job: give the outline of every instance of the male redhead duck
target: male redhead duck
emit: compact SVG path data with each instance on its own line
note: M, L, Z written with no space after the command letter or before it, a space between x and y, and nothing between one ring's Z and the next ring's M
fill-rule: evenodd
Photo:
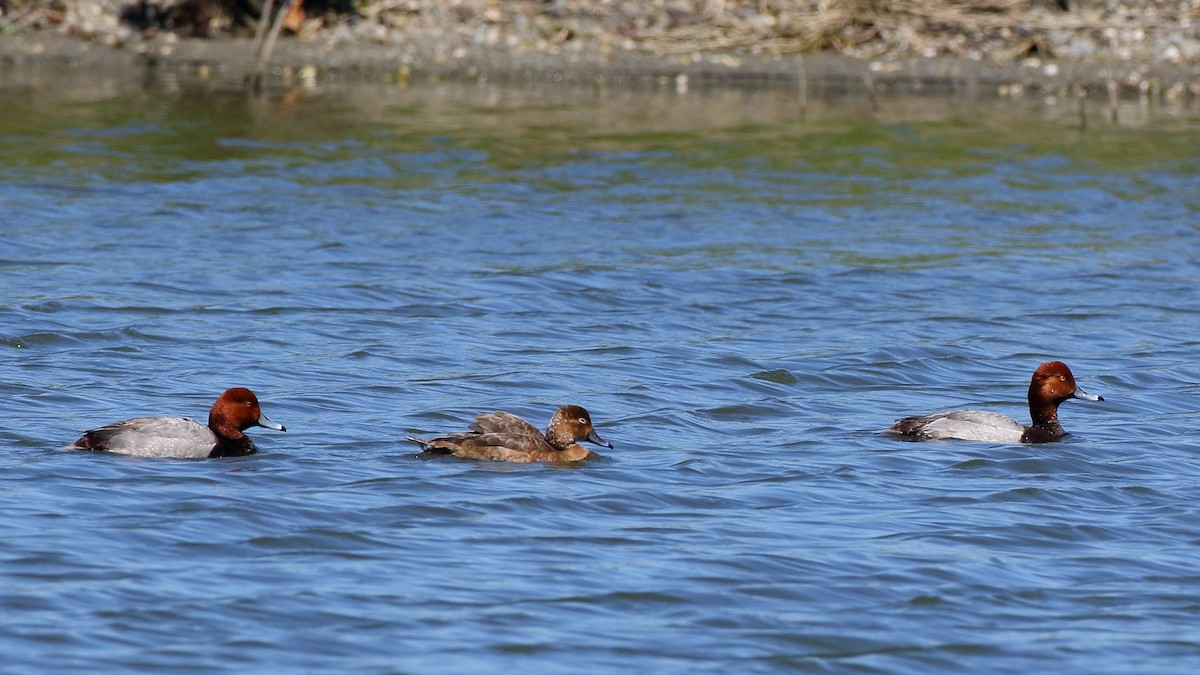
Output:
M284 426L271 420L262 413L256 396L248 388L230 388L220 395L210 410L207 427L189 418L175 417L137 418L111 424L88 431L67 449L100 451L148 457L211 458L254 454L257 450L251 439L241 432L254 425L285 432Z
M411 436L407 439L421 445L424 452L449 454L466 459L528 463L533 462L574 462L594 458L593 453L577 443L584 440L611 449L612 445L601 439L594 429L588 411L578 405L561 406L554 414L544 434L529 422L515 415L502 411L477 415L474 424L469 425L470 432L455 433L428 440Z
M1051 361L1040 365L1033 374L1028 393L1028 402L1033 424L1026 426L1011 418L997 413L974 410L956 410L900 419L886 431L919 440L948 438L1003 443L1040 443L1056 441L1066 434L1059 422L1057 412L1058 405L1069 398L1103 402L1102 397L1089 394L1077 387L1072 372L1063 362Z

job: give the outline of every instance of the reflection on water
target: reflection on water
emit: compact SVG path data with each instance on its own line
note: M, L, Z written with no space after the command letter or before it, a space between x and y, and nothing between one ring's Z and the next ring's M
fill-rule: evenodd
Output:
M945 99L809 100L783 89L643 89L329 86L252 98L214 84L60 80L51 88L3 74L0 102L0 344L9 412L0 429L0 606L8 620L0 645L15 669L76 663L79 669L457 671L494 669L700 671L812 669L907 671L1047 668L1087 672L1173 669L1200 650L1191 635L1197 463L1194 456L1198 159L1196 119L1169 109L1131 107L1120 125L1080 125L1073 106ZM257 436L261 455L220 462L148 461L59 451L87 427L145 413L200 416L227 386L250 386L287 434ZM563 402L585 405L614 449L574 471L423 458L402 437L464 426L475 412L505 409L540 422ZM969 404L1024 418L1028 373L1048 358L1063 359L1102 405L1063 405L1064 443L1037 447L895 442L876 433L898 416Z

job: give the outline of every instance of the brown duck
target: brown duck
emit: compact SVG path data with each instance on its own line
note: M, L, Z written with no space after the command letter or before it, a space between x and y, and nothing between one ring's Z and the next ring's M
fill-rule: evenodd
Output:
M528 421L507 412L484 413L477 415L468 432L450 434L427 440L412 436L407 439L422 445L423 450L431 453L448 454L467 459L528 463L535 462L573 462L592 459L595 455L577 442L586 441L611 449L612 445L601 438L594 429L588 411L579 406L567 405L559 408L552 417L544 434Z

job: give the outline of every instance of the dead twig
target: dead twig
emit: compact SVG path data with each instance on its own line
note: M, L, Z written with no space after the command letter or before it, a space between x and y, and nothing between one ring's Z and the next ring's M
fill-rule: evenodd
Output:
M275 19L270 31L265 40L261 40L262 36L262 28L269 19L270 15L269 9L273 3L272 0L268 0L257 31L255 40L256 56L254 68L249 78L249 83L255 92L260 92L262 88L263 75L286 17L294 4L295 0L287 0L275 15Z

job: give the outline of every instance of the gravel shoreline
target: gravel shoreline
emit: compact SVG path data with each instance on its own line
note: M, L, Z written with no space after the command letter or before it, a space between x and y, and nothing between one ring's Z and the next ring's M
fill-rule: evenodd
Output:
M919 92L1014 96L1031 94L1129 96L1168 101L1200 100L1200 1L1162 2L1135 0L1091 4L1064 13L1048 3L1015 0L903 3L891 0L845 0L758 2L736 0L497 2L490 0L395 0L370 3L355 18L303 15L294 21L295 34L281 38L271 57L267 84L314 84L325 81L415 82L425 79L651 84L679 88L702 84L784 84L815 94L849 92ZM18 69L51 65L135 76L155 69L238 82L254 67L254 45L247 26L210 19L212 38L180 37L184 31L155 26L140 31L120 20L121 4L115 0L58 2L59 15L36 14L40 4L13 1L0 36L0 67ZM180 4L165 0L154 4L168 8Z

